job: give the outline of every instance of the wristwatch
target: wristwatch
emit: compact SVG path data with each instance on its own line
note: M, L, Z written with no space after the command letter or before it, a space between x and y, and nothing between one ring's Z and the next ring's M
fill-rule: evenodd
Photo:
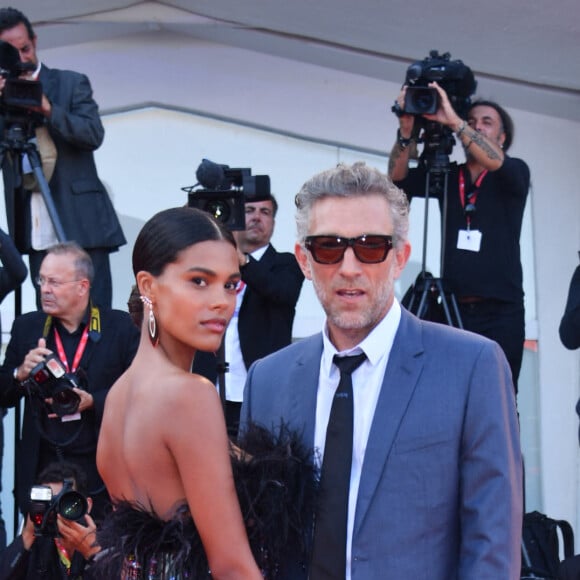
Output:
M16 367L13 371L13 379L16 381L18 381L18 373L19 367Z
M397 142L399 146L402 150L406 149L411 143L413 139L411 138L406 138L402 137L400 130L399 128L397 131Z

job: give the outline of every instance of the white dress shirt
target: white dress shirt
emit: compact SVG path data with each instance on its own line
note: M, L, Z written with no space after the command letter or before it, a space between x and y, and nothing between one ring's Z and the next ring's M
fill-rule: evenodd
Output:
M368 358L352 373L354 412L353 439L353 451L349 497L347 532L347 568L345 576L346 580L350 580L352 574L350 569L353 531L357 498L366 447L385 372L395 335L399 325L401 314L401 308L396 298L391 308L384 318L359 345L346 351L338 352L329 339L326 324L323 330L323 351L320 368L317 398L315 432L314 442L320 462L324 454L325 439L333 398L339 382L340 372L333 362L334 355L344 356L365 353Z
M240 342L238 329L239 313L246 290L245 284L239 293L238 291L234 314L227 328L224 341L225 351L225 357L228 364L228 372L226 375L226 400L236 402L242 402L245 383L247 376L247 370L243 359ZM259 261L266 251L268 247L268 245L256 250L250 254L255 260Z

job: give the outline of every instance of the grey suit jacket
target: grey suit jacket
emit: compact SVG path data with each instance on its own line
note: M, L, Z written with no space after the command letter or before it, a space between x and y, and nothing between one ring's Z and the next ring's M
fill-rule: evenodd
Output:
M353 580L444 580L517 579L520 573L520 543L523 507L521 459L517 418L509 368L499 345L485 338L442 325L421 321L403 309L400 325L391 352L367 444L355 514L351 568ZM323 338L315 334L257 362L250 368L242 410L242 427L251 420L274 429L283 421L303 433L305 442L313 446L316 398Z
M106 189L98 177L93 153L103 142L104 130L89 80L85 75L75 72L48 68L42 64L39 77L44 92L52 105L52 116L45 123L57 149L56 165L49 186L56 211L67 239L77 241L84 249L99 248L114 250L126 243L120 224ZM13 174L14 156L7 156L3 165L3 173L9 230L21 252L27 254L30 250L30 233L31 227L29 191L12 191L18 185ZM0 120L0 129L4 125Z

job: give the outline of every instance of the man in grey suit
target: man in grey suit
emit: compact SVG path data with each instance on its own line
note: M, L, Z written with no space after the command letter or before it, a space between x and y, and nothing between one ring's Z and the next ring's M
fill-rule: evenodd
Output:
M242 410L242 428L252 421L274 429L283 423L303 434L305 443L318 449L323 459L321 505L334 484L325 480L326 446L339 375L333 356L364 354L367 358L352 374L354 416L352 455L343 547L323 559L316 555L317 530L314 525L314 563L304 564L301 576L294 570L286 575L291 578L366 580L517 579L520 573L520 545L523 506L520 443L513 388L505 355L497 344L481 336L421 320L401 308L394 294L394 285L409 258L408 207L405 195L384 175L360 162L323 172L306 182L296 197L298 236L295 253L306 278L311 280L327 317L322 333L299 341L255 363L249 370ZM344 570L330 571L330 566L344 549Z
M112 289L109 255L126 241L110 199L104 186L98 177L93 153L103 142L104 130L89 80L85 75L71 71L52 69L40 63L36 51L37 39L29 20L22 12L13 8L0 8L0 39L18 50L21 62L33 69L22 76L28 80L40 81L43 90L41 106L26 109L24 127L31 118L35 129L27 137L36 136L43 161L43 167L60 224L67 240L76 242L90 254L95 270L95 284L91 289L91 297L100 307L111 307ZM29 253L31 280L36 279L46 249L58 241L38 187L20 181L16 166L20 161L18 152L3 159L3 173L9 229L21 253ZM0 130L4 135L12 123L13 112L9 111L0 118ZM0 78L0 92L4 89L5 79ZM40 292L37 288L37 304L40 309ZM53 163L46 163L48 156ZM40 145L47 144L44 151ZM47 175L49 164L51 175Z

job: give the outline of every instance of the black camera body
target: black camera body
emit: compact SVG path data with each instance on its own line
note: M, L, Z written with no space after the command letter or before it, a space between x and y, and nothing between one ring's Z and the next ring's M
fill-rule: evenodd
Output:
M252 201L264 201L270 199L270 178L266 175L252 175L250 168L231 168L227 165L217 164L207 159L203 159L196 172L196 177L202 189L193 189L197 186L181 188L188 193L188 206L200 209L210 214L223 225L232 231L245 230L245 203Z
M49 409L60 417L77 413L80 402L80 396L72 389L80 387L75 374L67 373L60 360L54 355L49 355L46 359L33 368L25 384L30 394L38 397L43 400L50 398L54 401Z
M84 517L88 512L88 500L84 495L73 489L73 479L64 479L63 487L59 494L54 497L50 486L42 485L33 486L30 491L29 516L33 523L35 536L58 537L57 518L58 514L67 519L84 523Z
M0 100L0 107L8 110L35 107L40 107L42 103L42 84L38 81L27 80L18 78L25 72L34 70L34 65L21 62L18 50L10 44L0 40L0 76L4 77L6 81Z
M464 118L467 114L471 101L471 97L474 93L477 85L472 71L460 60L451 60L449 53L440 54L435 50L431 50L429 57L410 65L407 70L405 82L407 86L405 101L402 113L417 115L435 114L440 105L439 96L435 88L428 87L429 83L435 81L445 90L454 109L460 117Z

